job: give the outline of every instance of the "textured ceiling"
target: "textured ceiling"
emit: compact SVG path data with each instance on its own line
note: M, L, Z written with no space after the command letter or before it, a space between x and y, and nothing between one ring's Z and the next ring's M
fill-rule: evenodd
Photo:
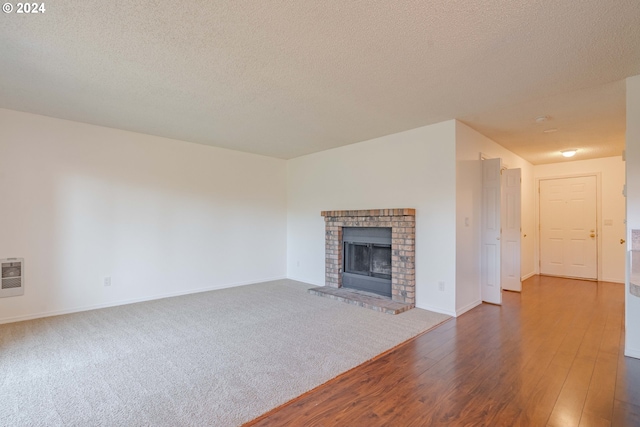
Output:
M55 0L47 3L45 14L4 14L0 18L0 107L284 158L294 157L446 120L458 118L534 163L557 162L556 150L569 146L581 148L581 158L620 155L624 142L624 78L640 73L640 1L632 0L533 1L529 0L333 1L193 1L189 2L135 1ZM552 119L543 125L559 128L555 134L543 134L533 118L546 114Z
M505 146L533 164L541 164L621 155L625 145L626 115L625 95L626 91L625 81L621 80L616 82L555 96L525 102L463 118L461 120L484 135ZM576 156L570 159L563 158L560 150L578 149ZM537 117L545 117L545 121L535 122Z

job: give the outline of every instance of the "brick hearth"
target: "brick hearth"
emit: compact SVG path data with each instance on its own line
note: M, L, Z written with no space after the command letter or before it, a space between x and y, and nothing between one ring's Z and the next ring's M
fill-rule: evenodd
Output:
M334 288L342 288L343 255L342 234L343 227L390 227L392 231L392 242L391 246L392 254L392 301L415 306L415 209L396 209L353 210L345 211L322 211L321 215L325 218L325 285Z

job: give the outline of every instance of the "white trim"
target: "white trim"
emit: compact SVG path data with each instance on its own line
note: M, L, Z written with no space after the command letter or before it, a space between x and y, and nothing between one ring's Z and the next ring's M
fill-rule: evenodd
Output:
M325 283L322 283L309 280L306 279L298 278L290 275L286 277L287 279L300 282L314 286L325 286Z
M604 278L604 277L598 280L601 281L613 283L625 284L625 280L624 279L616 278Z
M455 317L473 308L481 303L481 300L476 304L475 302L466 307L462 308L465 310L458 314L454 311L443 309L439 307L427 305L420 305L416 304L416 308L418 308L430 311ZM312 281L306 279L296 278L292 276L286 276L287 279L296 281L308 284L314 286L325 286L325 284Z
M627 346L625 346L624 356L631 357L638 359L640 359L640 349L631 348Z
M482 304L482 300L477 300L461 308L456 310L456 317L457 317Z
M532 276L536 275L536 271L534 271L521 277L521 281L524 281L528 279L529 278L534 277Z
M419 305L421 306L416 305L416 308L418 308L438 313L448 315L453 317L457 317L455 311L448 310L433 306L427 305Z
M49 317L86 311L117 306L125 305L185 295L211 291L241 286L249 285L278 280L286 279L286 276L277 276L279 277L265 278L260 280L241 282L205 287L187 291L170 292L163 294L158 294L153 296L123 300L108 303L85 306L71 309L57 310L7 318L0 318L0 324L10 323L46 317Z

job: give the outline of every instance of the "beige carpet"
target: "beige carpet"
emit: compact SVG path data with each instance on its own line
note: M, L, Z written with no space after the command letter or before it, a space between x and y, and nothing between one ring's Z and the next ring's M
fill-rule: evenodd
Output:
M4 325L0 325L0 426L232 426L242 424L356 366L384 351L446 320L448 316L417 309L394 316L311 295L305 291L312 285L287 280L259 284Z

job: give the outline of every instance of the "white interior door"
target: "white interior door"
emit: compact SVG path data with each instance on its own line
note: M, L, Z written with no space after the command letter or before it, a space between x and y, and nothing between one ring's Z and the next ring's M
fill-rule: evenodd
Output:
M487 159L482 161L483 178L482 183L483 188L482 209L482 237L481 260L481 297L483 301L495 304L501 304L501 271L500 267L501 259L500 231L501 223L501 159Z
M596 192L597 184L595 176L578 177L544 180L540 180L540 274L597 280L597 209Z
M520 264L521 262L521 169L508 169L503 171L502 178L502 208L501 222L502 228L501 243L501 283L502 289L520 292L521 288Z

